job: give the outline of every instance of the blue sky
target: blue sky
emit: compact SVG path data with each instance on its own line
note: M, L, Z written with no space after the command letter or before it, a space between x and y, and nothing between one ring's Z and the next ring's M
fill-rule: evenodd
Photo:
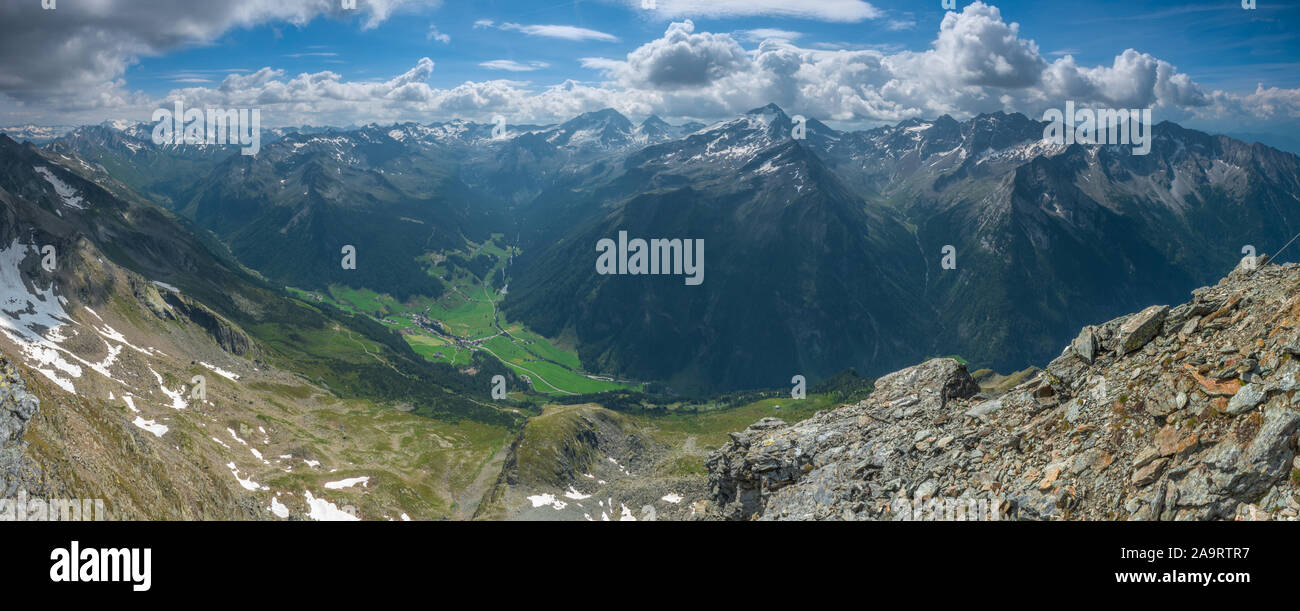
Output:
M187 74L191 70L257 69L268 65L294 72L335 71L352 80L386 78L406 70L420 57L429 56L438 66L429 84L448 88L464 81L513 75L484 69L480 63L503 59L522 63L545 62L548 67L512 76L542 83L597 80L600 76L578 64L583 56L618 56L661 35L671 19L616 2L493 1L448 3L399 15L368 31L360 28L365 19L359 14L346 20L318 17L303 27L280 23L232 31L214 43L142 59L126 73L127 81L148 93L161 94L177 86L173 78L214 78L213 73ZM1050 57L1068 51L1084 64L1109 63L1117 52L1129 47L1163 58L1205 85L1236 91L1253 90L1258 82L1285 88L1300 88L1300 2L1266 2L1249 12L1232 0L1211 2L1104 0L1011 0L993 3ZM870 3L887 14L886 18L853 23L836 23L787 17L693 18L698 30L738 33L763 28L801 33L796 42L917 50L927 48L944 13L938 0L927 2L884 0ZM612 34L618 42L562 40L474 26L476 20L527 25L564 24ZM430 27L450 38L449 44L429 38Z
M1260 0L1255 10L1244 10L1239 0L1192 2L1127 0L990 1L986 7L959 0L952 15L937 1L792 0L657 0L656 10L641 9L640 0L443 2L428 0L358 0L358 11L338 11L335 0L231 0L213 4L165 3L146 14L134 15L141 2L101 0L110 9L85 10L77 0L62 0L55 12L8 5L0 11L0 55L0 122L73 123L143 116L177 97L196 104L265 105L269 124L482 118L501 111L521 121L559 120L582 111L610 105L631 115L655 113L671 118L721 118L763 100L846 126L888 123L906 118L1005 110L1035 114L1068 98L1104 105L1153 104L1164 117L1204 129L1296 131L1300 102L1300 3ZM222 83L230 74L248 76L269 68L260 79ZM1119 66L1115 58L1129 49L1135 51ZM402 74L419 84L391 82Z

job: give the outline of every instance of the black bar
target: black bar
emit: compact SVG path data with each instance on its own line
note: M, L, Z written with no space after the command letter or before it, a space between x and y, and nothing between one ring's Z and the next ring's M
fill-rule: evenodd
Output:
M1060 595L1067 592L1196 596L1288 591L1295 582L1295 525L1282 523L665 523L240 523L234 522L90 523L11 523L0 527L6 553L0 583L12 581L28 592L52 596L169 600L205 591L239 593L257 598L260 592L326 600L350 591L418 595L450 600L464 595L519 596L520 602L558 600L556 592L585 592L588 585L631 583L671 600L729 599L726 592L697 592L701 580L717 584L786 585L793 588L878 587L896 591L924 592L931 588L972 588ZM80 548L151 548L150 590L136 593L130 583L54 583L50 577L52 549L69 547L76 540ZM1158 579L1191 572L1245 574L1247 583L1117 583L1116 573L1155 573ZM1121 558L1123 550L1162 550L1163 559ZM1169 548L1183 549L1183 558L1169 558ZM497 579L511 587L482 586Z

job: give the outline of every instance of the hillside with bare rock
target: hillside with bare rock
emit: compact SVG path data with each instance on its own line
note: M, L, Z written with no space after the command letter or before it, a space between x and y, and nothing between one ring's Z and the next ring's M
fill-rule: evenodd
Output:
M1039 374L999 396L985 396L960 362L940 358L882 377L871 397L792 425L767 417L738 434L707 459L713 517L728 519L793 520L896 520L916 517L914 508L926 504L973 505L982 502L996 510L983 517L1055 520L1171 520L1296 519L1300 512L1300 461L1297 457L1300 409L1300 264L1255 266L1249 258L1217 285L1194 290L1190 302L1174 307L1156 306L1085 329Z

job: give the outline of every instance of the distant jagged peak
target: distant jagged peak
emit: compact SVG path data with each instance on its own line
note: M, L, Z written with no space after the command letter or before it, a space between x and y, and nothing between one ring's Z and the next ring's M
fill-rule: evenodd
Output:
M644 119L641 124L642 127L670 127L672 126L657 115L653 114Z
M781 107L774 103L769 103L765 105L750 110L743 114L750 115L770 115L776 117L788 117Z
M99 126L114 129L118 131L126 132L128 130L142 124L143 122L121 119L112 119L110 120L106 120L100 123Z
M623 114L612 108L608 108L583 113L562 124L561 127L568 126L577 126L599 124L611 124L630 127L631 123Z

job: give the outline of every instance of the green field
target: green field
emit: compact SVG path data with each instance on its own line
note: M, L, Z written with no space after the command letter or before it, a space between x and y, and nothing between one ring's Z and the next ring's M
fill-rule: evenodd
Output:
M663 414L633 416L642 423L656 430L655 437L674 445L680 445L685 438L695 436L701 448L710 450L718 448L729 439L728 433L742 431L750 425L765 417L777 417L789 423L805 420L819 411L837 408L842 403L824 395L810 395L802 400L795 400L787 397L763 399L735 408L711 410L696 412L670 412Z
M506 328L514 338L528 342L532 342L527 345L529 351L544 359L556 362L571 369L578 370L582 368L576 354L556 347L551 341L524 328L520 325L511 325Z
M539 392L566 394L587 394L610 390L628 388L628 385L592 379L556 363L541 358L532 351L541 342L527 343L516 338L500 335L483 344L489 351L521 375L528 376ZM548 343L548 350L557 350Z
M494 355L518 374L527 377L536 392L554 395L585 394L618 389L640 389L639 385L593 379L584 374L577 354L528 329L521 324L498 319L497 305L505 295L491 286L490 279L503 274L512 249L499 233L483 244L471 244L467 251L431 254L424 257L430 273L444 280L448 288L440 298L416 297L402 303L388 295L369 290L335 285L323 293L289 289L306 302L324 302L346 311L364 314L401 334L414 351L429 360L456 365L469 365L475 349ZM455 257L468 260L485 254L496 263L479 278L472 272L452 265L450 260ZM329 338L341 342L345 339Z
M447 363L453 365L468 365L472 359L471 352L455 345L449 341L434 335L422 334L409 334L403 336L416 353L430 360Z

